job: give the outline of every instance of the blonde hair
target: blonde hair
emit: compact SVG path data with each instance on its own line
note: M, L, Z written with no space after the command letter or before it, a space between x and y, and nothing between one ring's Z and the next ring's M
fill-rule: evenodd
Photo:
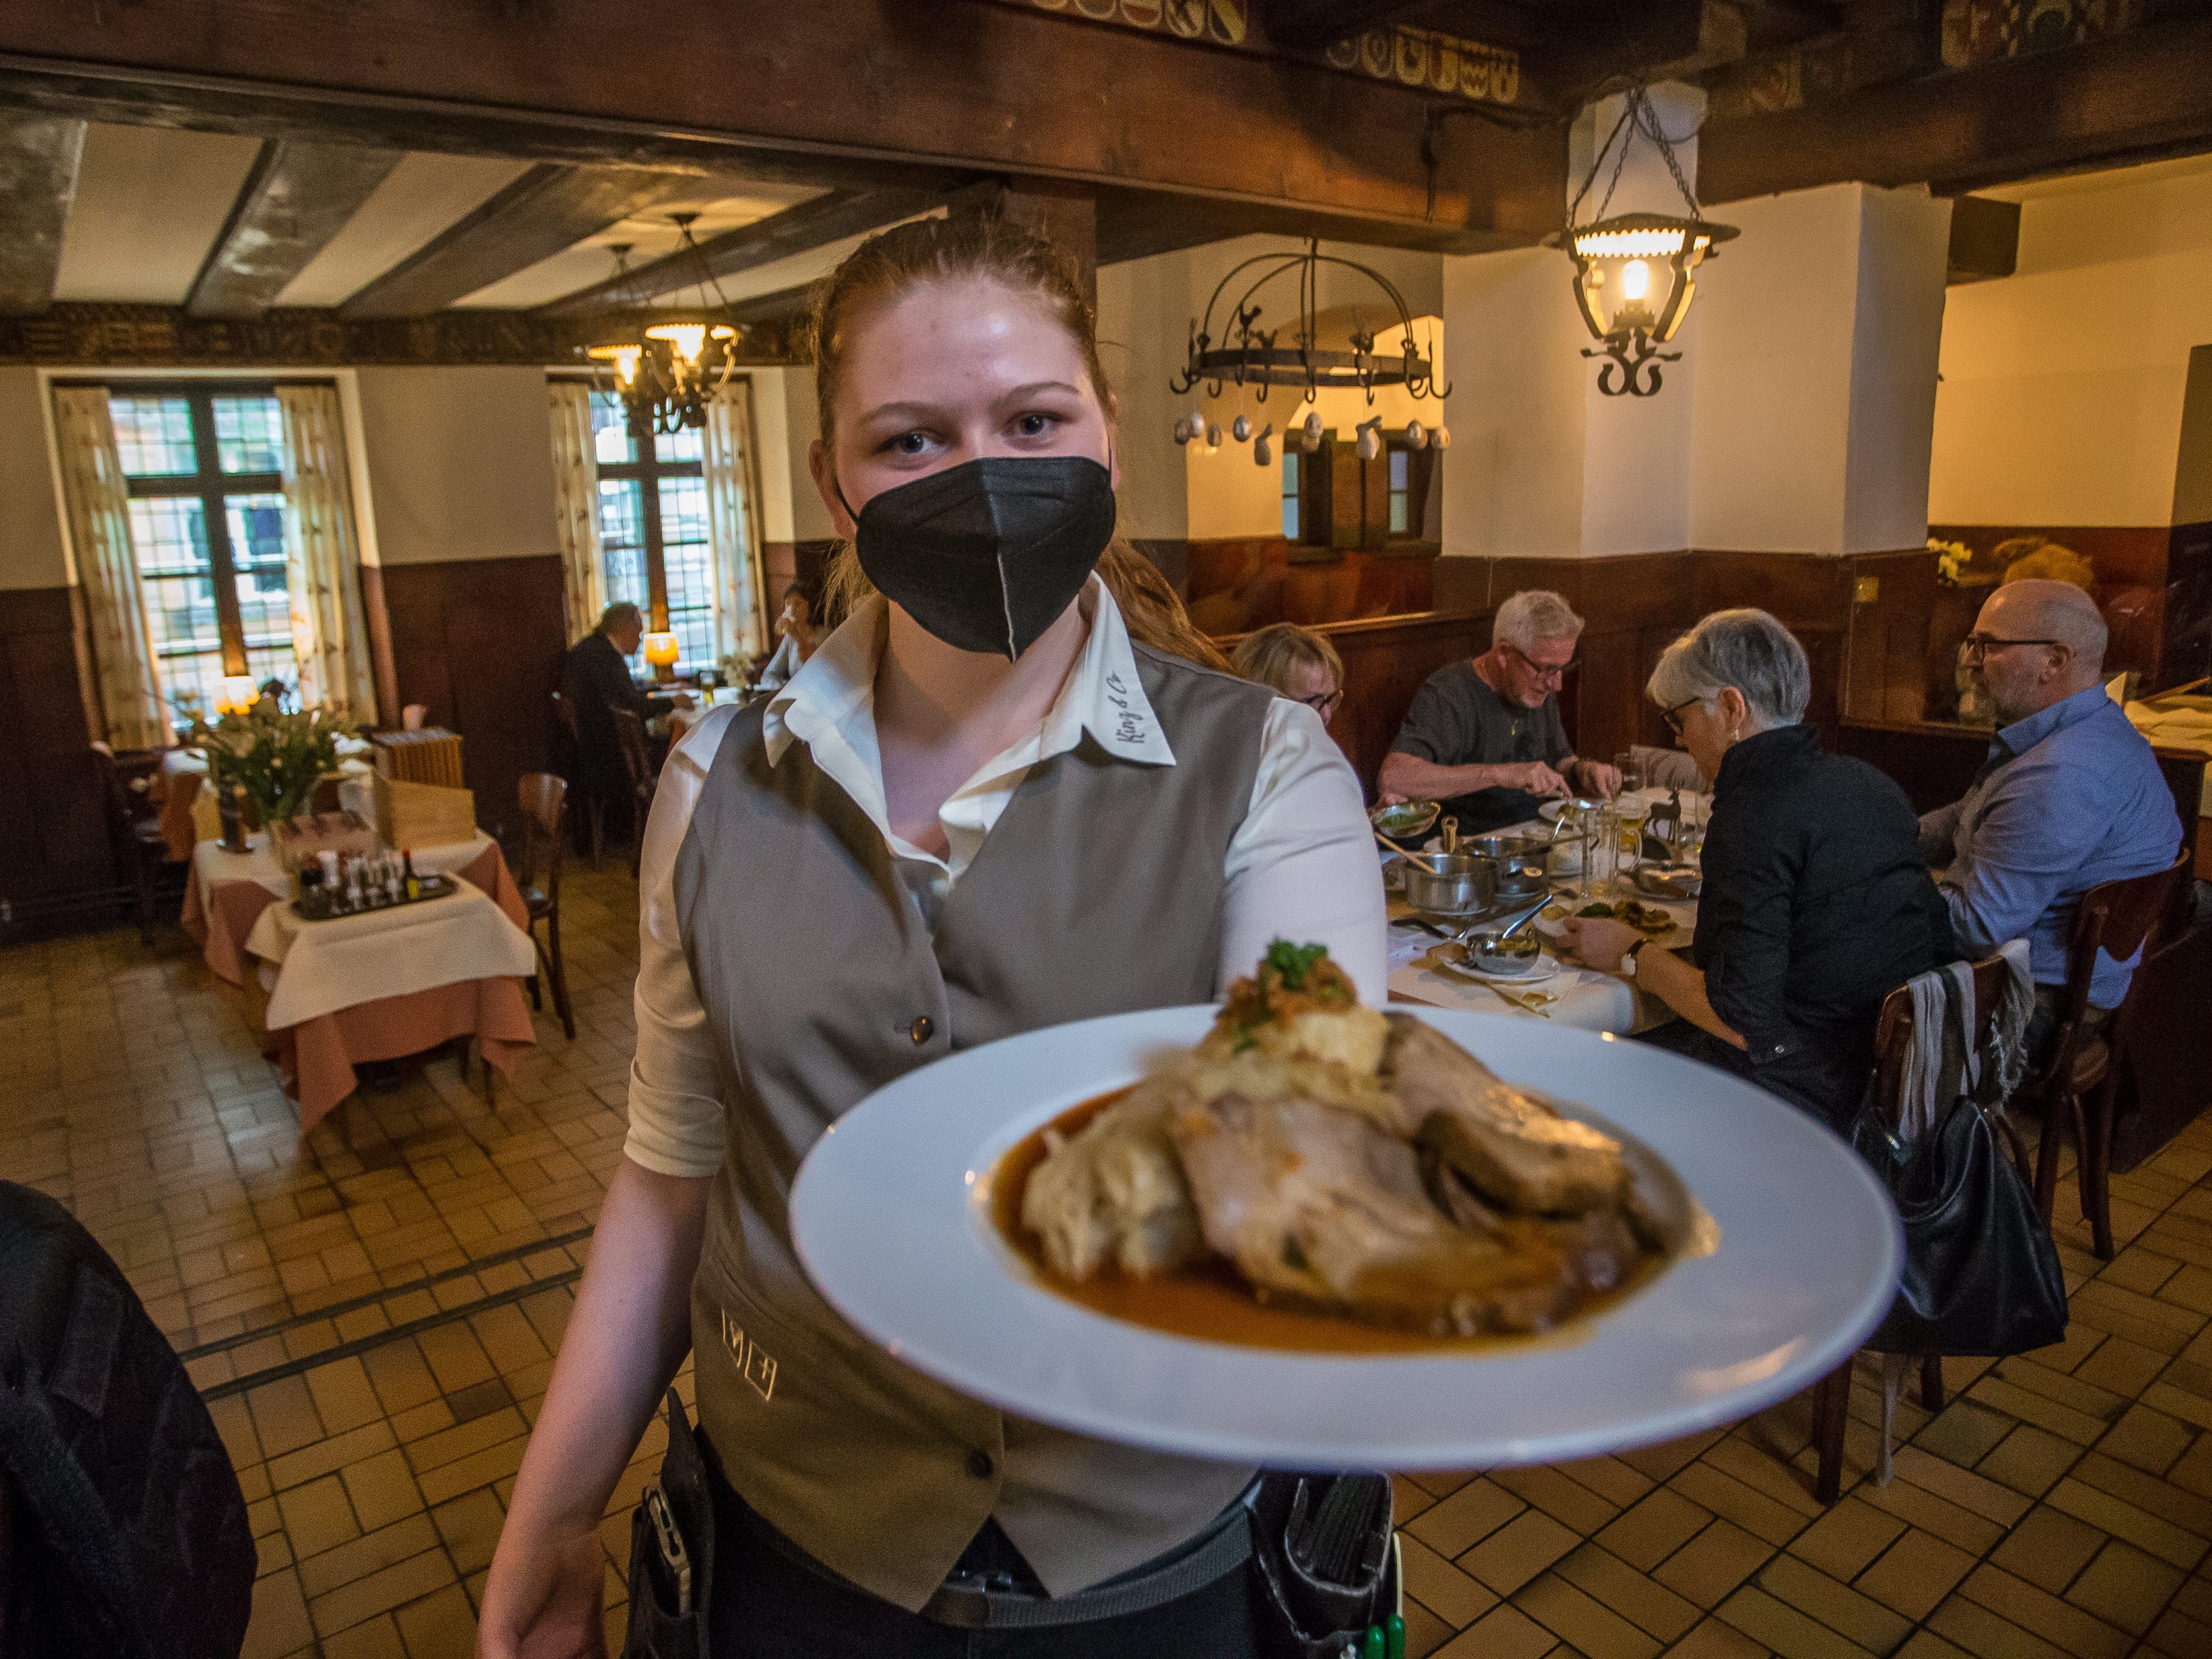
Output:
M2087 592L2094 592L2096 579L2093 566L2082 555L2051 538L2029 535L2004 541L1992 550L1992 557L2003 567L2000 585L2030 580L2050 580L2063 582Z
M834 448L836 409L852 337L863 319L923 283L989 280L1037 301L1076 344L1101 405L1110 405L1111 392L1098 355L1095 315L1070 256L1054 243L994 213L969 211L898 225L867 239L817 286L813 299L811 327L823 444ZM1179 596L1151 561L1117 535L1103 554L1097 570L1121 611L1132 639L1164 653L1226 672L1227 659L1193 625ZM851 544L842 544L832 556L824 580L825 622L836 626L874 591Z
M1304 667L1326 671L1340 691L1345 678L1340 654L1327 638L1291 623L1274 623L1252 633L1238 644L1231 659L1231 672L1287 696L1291 695L1291 677L1293 668Z

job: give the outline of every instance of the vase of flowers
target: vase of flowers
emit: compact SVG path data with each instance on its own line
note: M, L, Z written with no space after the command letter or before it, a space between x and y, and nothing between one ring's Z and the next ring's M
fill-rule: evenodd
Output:
M283 712L271 698L264 697L246 710L225 714L212 727L203 721L195 726L192 737L208 758L210 780L224 817L224 846L232 846L231 814L238 814L240 842L247 808L265 824L296 816L306 808L319 780L336 768L337 738L352 733L349 725L321 707L293 713Z

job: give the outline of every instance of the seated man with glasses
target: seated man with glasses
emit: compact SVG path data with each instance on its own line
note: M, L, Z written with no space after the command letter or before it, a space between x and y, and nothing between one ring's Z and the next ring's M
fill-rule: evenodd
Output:
M1384 804L1414 799L1440 800L1466 835L1478 834L1532 817L1542 799L1574 793L1612 797L1621 787L1615 767L1574 757L1559 714L1556 695L1573 663L1583 622L1556 592L1533 589L1515 594L1498 607L1492 647L1480 657L1449 665L1431 676L1417 694L1379 773L1378 791Z
M1979 958L2014 937L2029 939L2038 1006L2028 1030L2032 1060L2056 1025L2076 908L2082 893L2102 883L2157 872L2173 862L2182 828L2151 748L2101 686L2107 628L2090 596L2067 582L2025 579L2001 586L1985 603L1966 643L1966 666L1995 707L1998 727L1988 761L1962 799L1920 819L1921 852L1935 866L1961 950ZM2106 957L2094 969L2090 995L2093 1013L2118 1006L2134 967Z

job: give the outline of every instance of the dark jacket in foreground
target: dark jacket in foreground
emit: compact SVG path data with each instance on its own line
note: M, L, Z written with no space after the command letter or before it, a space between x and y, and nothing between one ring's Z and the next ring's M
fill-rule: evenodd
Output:
M569 775L576 786L606 800L627 800L629 792L611 717L613 709L629 709L643 720L672 707L667 699L650 697L637 688L624 659L607 635L595 631L570 648L564 664L562 692L574 709L577 725L576 750Z
M1720 768L1703 860L1704 883L1693 949L1714 1012L1749 1045L1727 1053L1734 1069L1842 1128L1855 1114L1872 1065L1874 1029L1883 999L1908 979L1957 957L1945 908L1917 850L1917 819L1899 787L1863 762L1823 753L1814 728L1801 725L1755 734L1729 749Z

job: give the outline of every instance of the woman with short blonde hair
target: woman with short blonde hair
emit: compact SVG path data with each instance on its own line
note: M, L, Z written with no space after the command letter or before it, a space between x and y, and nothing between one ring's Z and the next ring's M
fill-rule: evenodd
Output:
M1239 677L1268 686L1287 699L1312 708L1326 724L1342 701L1344 674L1340 656L1325 636L1291 623L1276 623L1254 632L1240 642L1231 657L1231 667Z

